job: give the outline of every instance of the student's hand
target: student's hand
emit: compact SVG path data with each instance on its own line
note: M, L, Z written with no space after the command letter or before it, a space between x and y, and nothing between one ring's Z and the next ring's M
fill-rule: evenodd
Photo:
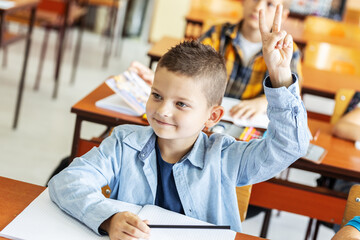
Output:
M143 221L137 215L130 212L120 212L115 214L107 220L101 225L101 229L107 231L111 240L130 240L142 238L147 240L150 236L150 229L147 225L148 221L147 220Z
M267 101L265 97L266 96L262 96L260 97L259 97L247 100L243 100L238 104L232 107L230 111L230 114L233 118L238 119L236 118L245 119L250 119L258 115L266 112L267 105Z
M133 61L128 69L130 71L137 73L147 84L151 86L154 80L154 73L151 69L139 62L135 61Z
M278 87L284 86L288 87L293 83L291 73L290 66L290 62L292 57L293 51L293 40L291 35L286 33L287 32L281 29L282 5L280 4L277 6L273 24L272 31L266 26L265 19L264 10L259 10L259 26L261 34L263 49L263 56L269 72L271 82L273 87L277 88Z

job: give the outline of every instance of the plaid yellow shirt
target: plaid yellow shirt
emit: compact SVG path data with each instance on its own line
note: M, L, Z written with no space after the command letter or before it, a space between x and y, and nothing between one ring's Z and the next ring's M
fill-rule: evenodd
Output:
M247 66L244 66L241 61L243 54L239 44L239 37L241 22L234 25L228 23L211 27L199 40L203 43L210 45L222 55L225 59L228 78L228 84L224 96L241 99L250 99L262 95L264 92L262 83L266 75L268 75L267 69L261 50L250 61ZM294 42L294 51L291 63L291 71L299 76L299 83L302 80L300 51Z

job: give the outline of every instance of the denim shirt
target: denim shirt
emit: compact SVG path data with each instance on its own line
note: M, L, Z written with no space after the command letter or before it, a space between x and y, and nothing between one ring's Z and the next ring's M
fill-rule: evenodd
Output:
M209 138L204 132L200 133L192 149L178 162L173 167L173 173L178 193L186 215L195 218L218 225L230 225L232 230L242 232L235 187L258 183L272 178L306 153L308 147L309 139L307 132L307 115L303 104L300 98L297 77L293 75L293 83L290 87L272 88L269 77L264 80L264 87L268 103L268 116L270 121L266 138L261 140L253 140L249 142L240 142L229 136L214 133ZM49 186L50 197L61 209L84 223L90 228L97 233L101 223L120 210L102 195L101 188L108 184L111 189L111 198L139 205L154 204L156 195L157 183L157 173L155 143L156 135L150 126L122 125L115 128L111 136L105 139L99 147L95 147L81 157L75 159L70 166L51 179Z

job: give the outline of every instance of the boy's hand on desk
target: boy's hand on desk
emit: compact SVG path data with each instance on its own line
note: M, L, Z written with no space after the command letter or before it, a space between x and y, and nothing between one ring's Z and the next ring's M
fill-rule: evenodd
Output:
M238 104L234 106L230 109L230 115L235 119L239 119L237 118L244 119L250 119L254 117L259 114L265 113L267 108L267 101L264 95L253 99L247 100L243 100Z
M120 212L115 214L101 224L101 229L107 231L111 240L130 240L142 238L147 240L150 236L150 229L147 225L148 221L146 220L144 221L137 216L137 215L130 212Z
M291 60L293 52L293 40L291 35L286 33L287 32L281 29L282 5L280 4L277 6L273 24L271 31L266 25L264 11L260 9L259 16L259 26L261 34L263 47L263 56L269 72L271 82L273 87L277 88L278 87L284 86L288 87L293 83L291 74L290 65Z
M128 69L130 71L134 72L140 76L147 84L151 86L154 80L154 72L149 68L141 63L137 61L133 61Z

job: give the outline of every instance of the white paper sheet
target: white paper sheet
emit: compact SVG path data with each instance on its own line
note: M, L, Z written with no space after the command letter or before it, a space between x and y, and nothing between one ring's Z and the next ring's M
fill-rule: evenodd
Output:
M65 240L88 240L109 239L109 236L99 236L87 227L64 212L54 203L50 200L48 189L46 189L22 212L7 226L0 232L0 236L5 236L11 239L20 240L24 239L29 240ZM118 206L120 210L132 212L139 215L142 219L148 219L153 224L171 224L190 225L199 224L203 225L210 224L199 220L188 217L184 215L169 211L156 206L148 205L144 207L115 200L111 200ZM151 240L174 239L219 240L217 239L232 240L235 238L236 232L230 230L208 229L151 229Z

